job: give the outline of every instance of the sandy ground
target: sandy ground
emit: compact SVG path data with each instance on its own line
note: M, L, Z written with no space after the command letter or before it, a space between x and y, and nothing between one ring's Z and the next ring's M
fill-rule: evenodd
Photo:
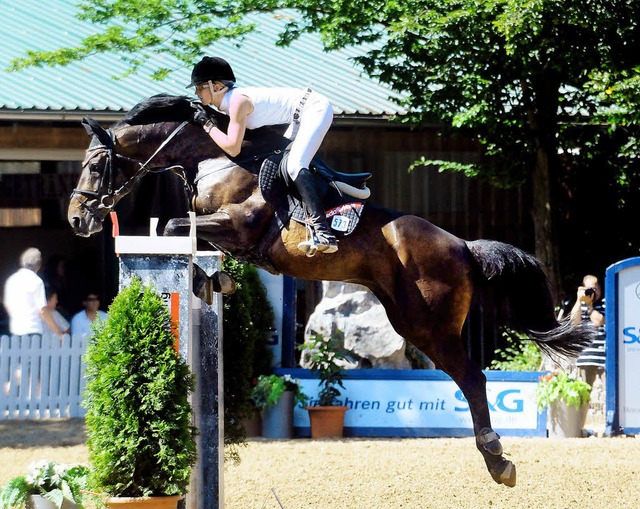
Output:
M514 489L496 485L491 479L471 439L346 439L270 441L258 438L252 439L240 450L242 461L239 466L227 465L224 473L225 509L281 509L272 488L285 509L315 508L320 509L442 509L446 508L501 509L595 509L607 507L614 509L640 509L640 439L626 437L553 440L549 439L504 437L502 441L505 449L518 468L518 484ZM0 421L0 485L22 472L32 460L49 459L65 462L87 461L87 452L82 422L74 420L32 422Z

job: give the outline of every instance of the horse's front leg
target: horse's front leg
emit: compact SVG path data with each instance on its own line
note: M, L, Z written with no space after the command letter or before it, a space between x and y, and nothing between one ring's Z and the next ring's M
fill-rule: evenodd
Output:
M236 288L236 283L230 275L223 271L216 271L210 276L199 266L194 263L193 287L193 291L196 296L208 304L212 304L214 293L230 294L235 292ZM189 218L174 218L169 221L166 226L163 233L166 236L185 236L189 234L191 227L191 222ZM199 232L198 223L198 218L196 218L196 232Z

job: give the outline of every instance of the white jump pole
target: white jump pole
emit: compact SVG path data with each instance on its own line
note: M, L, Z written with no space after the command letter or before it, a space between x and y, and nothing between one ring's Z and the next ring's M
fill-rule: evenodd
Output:
M119 257L119 282L120 290L131 283L132 278L137 277L146 285L151 284L166 302L174 323L178 324L176 334L180 353L187 361L196 378L196 388L192 396L193 420L199 432L197 439L197 460L192 472L190 487L185 501L187 509L223 509L224 416L223 399L222 312L222 295L215 292L211 306L200 300L193 293L193 264L197 263L209 276L221 269L222 255L216 251L197 252L196 248L195 225L195 215L191 213L191 233L189 237L158 237L156 231L158 220L152 217L149 236L115 236L115 250Z

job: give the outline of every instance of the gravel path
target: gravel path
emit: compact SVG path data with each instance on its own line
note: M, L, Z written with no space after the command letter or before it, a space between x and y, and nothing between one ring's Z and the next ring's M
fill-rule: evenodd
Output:
M504 437L501 442L518 469L518 484L514 489L496 485L489 475L472 439L366 439L270 441L258 438L252 439L240 451L242 461L240 465L225 465L225 509L280 509L274 490L285 509L313 508L318 509L457 509L462 508L485 509L597 509L606 507L614 509L640 509L640 440L626 437L553 440L549 439ZM81 420L32 422L0 422L0 484L21 473L32 460L53 459L66 462L86 461L87 454Z

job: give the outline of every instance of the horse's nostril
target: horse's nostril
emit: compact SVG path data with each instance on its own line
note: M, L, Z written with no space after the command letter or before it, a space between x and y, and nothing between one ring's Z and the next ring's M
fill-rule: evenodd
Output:
M71 225L73 229L77 229L79 227L80 223L80 218L76 216L74 216L71 221Z

